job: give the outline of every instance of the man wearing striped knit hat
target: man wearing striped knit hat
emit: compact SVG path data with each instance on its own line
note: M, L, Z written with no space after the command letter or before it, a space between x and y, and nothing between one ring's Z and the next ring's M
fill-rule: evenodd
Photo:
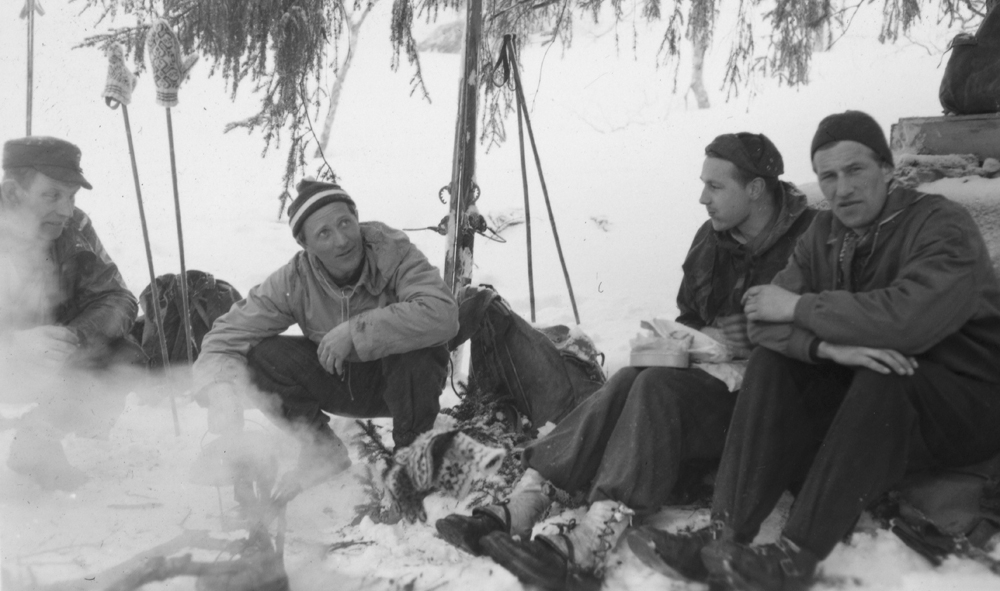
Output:
M256 404L277 421L305 435L298 469L303 487L315 484L346 469L351 463L346 448L329 426L329 414L364 418L391 417L396 448L409 445L417 435L433 428L450 358L445 344L458 332L458 306L439 272L402 232L375 221L359 222L357 207L351 197L337 184L304 180L297 186L298 195L289 209L291 232L302 249L215 322L203 341L201 353L195 365L196 397L208 406L209 431L229 434L242 429L244 403ZM294 323L300 327L302 336L281 335Z

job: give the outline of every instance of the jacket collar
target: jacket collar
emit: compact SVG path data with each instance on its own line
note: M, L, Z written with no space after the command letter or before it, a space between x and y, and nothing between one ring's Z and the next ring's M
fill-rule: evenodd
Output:
M754 254L759 254L765 252L787 233L790 227L794 224L807 208L807 198L796 186L789 182L781 181L778 186L779 196L779 208L774 221L759 235L744 245L747 250ZM729 231L715 232L723 245L738 247L738 242L734 239Z
M877 229L895 218L908 208L923 198L927 194L902 186L895 179L889 182L887 198L882 210L869 228ZM827 243L831 244L839 240L850 229L843 225L835 215L831 215L831 233Z

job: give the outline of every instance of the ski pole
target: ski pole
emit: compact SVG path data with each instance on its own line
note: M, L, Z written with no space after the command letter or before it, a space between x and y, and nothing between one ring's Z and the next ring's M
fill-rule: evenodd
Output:
M167 106L166 113L171 171L179 254L182 315L185 334L187 359L189 364L193 364L193 338L189 306L189 299L181 214L175 156L171 109Z
M137 200L150 280L150 290L154 320L159 340L162 364L165 371L169 366L169 358L163 324L162 314L159 304L159 296L141 190L127 106L131 98L131 92L134 88L136 81L134 75L124 66L124 53L119 44L109 48L109 63L108 80L104 93L106 105L113 109L121 107L123 116ZM171 392L169 396L176 437L180 435L179 419L174 396Z
M189 297L179 193L177 175L171 108L178 104L177 94L179 86L197 60L196 56L182 57L178 38L165 19L157 19L152 25L147 35L147 44L157 90L157 103L166 108L166 113L170 162L180 266L181 306L185 335L187 360L190 365L194 363L194 341L189 308Z
M513 64L512 72L514 77L516 99L519 105L519 113L523 112L524 120L538 173L539 179L555 241L557 251L577 325L580 325L580 318L571 282L562 249L545 181L529 115L527 109L517 65L516 58L512 60Z

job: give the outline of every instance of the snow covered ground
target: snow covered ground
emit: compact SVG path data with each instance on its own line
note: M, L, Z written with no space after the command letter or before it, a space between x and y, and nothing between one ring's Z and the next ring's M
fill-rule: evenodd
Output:
M717 87L732 33L725 10L705 72L714 108L700 112L681 94L673 94L673 67L654 68L658 28L643 25L633 53L629 25L619 26L620 46L616 47L611 24L580 24L571 49L530 47L523 56L532 120L584 329L606 354L609 373L627 363L628 342L643 318L674 316L681 261L705 211L697 204L703 148L716 134L743 130L766 133L784 153L787 179L805 185L813 182L807 147L821 117L852 107L867 110L886 128L901 117L938 115L937 86L943 70L941 52L953 33L928 26L914 33L914 41L881 47L875 40L880 11L866 10L831 52L814 56L811 85L795 90L771 80L756 80L728 104ZM139 384L107 441L69 438L65 441L71 461L92 476L76 493L48 492L0 466L0 544L4 588L43 588L58 581L71 583L59 588L102 589L121 573L113 568L139 553L193 531L208 531L214 537L240 538L245 532L223 532L218 511L233 508L232 493L190 483L189 469L207 438L204 412L185 395L183 375L163 384ZM363 217L406 229L436 225L448 209L437 200L438 189L449 182L459 56L425 53L422 67L433 103L409 97L409 71L389 72L388 4L380 4L365 27L340 107L328 157ZM283 152L261 153L261 139L238 132L223 134L223 124L252 113L253 97L230 101L221 79L199 63L173 114L188 269L208 270L245 292L297 251L285 222L277 220ZM518 580L489 560L466 556L435 537L432 522L456 508L454 499L428 498L429 524L349 525L363 491L349 473L330 483L306 492L289 506L285 559L293 589L519 589ZM36 24L34 134L66 137L82 147L84 172L96 188L77 197L135 292L149 282L121 116L102 103L106 61L97 51L69 49L93 30L94 15L51 1ZM935 569L886 531L860 531L822 564L832 586L870 590L998 589L1000 580L976 563L954 559ZM164 110L155 104L151 76L144 75L136 91L130 112L157 273L177 272L178 262ZM24 25L15 18L19 3L6 3L0 16L0 115L0 139L24 136ZM474 281L493 284L523 316L529 315L523 225L504 230L505 244L478 240ZM537 184L531 177L538 322L572 324L573 318ZM509 143L479 156L480 211L498 216L523 209L514 121L509 122ZM623 553L608 575L607 589L688 588L654 573ZM250 428L291 462L296 446L258 413L249 413ZM26 410L15 384L0 381L0 414L9 418ZM431 259L443 263L444 238L428 231L410 235ZM662 514L663 524L676 528L705 518L705 514L676 509ZM177 392L182 435L175 436L164 391ZM192 589L194 579L181 578L147 586L151 589ZM1000 180L975 182L974 193L1000 196ZM356 431L350 421L336 420L334 426L345 437ZM0 453L5 459L13 431L0 432ZM782 516L778 512L762 536L774 535ZM935 190L955 189L961 181L942 181ZM209 561L217 554L202 550L194 558ZM687 80L686 63L681 63L679 82Z

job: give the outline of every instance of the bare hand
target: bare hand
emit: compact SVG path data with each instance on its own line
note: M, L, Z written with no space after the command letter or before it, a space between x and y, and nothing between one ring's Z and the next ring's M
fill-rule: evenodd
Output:
M899 375L913 375L918 365L915 358L906 356L894 350L844 345L836 345L821 341L816 354L821 358L828 359L845 366L863 367L887 375L894 372Z
M224 434L242 431L244 425L243 406L233 384L221 383L213 386L207 391L208 405L208 414L207 419L209 432L215 434Z
M342 375L344 363L354 349L351 335L349 322L344 322L327 333L319 344L317 354L320 363L330 374Z
M775 285L758 285L748 289L742 300L746 317L752 321L785 323L794 321L795 307L801 296Z
M11 333L11 349L16 355L25 359L34 364L55 367L66 363L69 358L78 351L79 340L75 332L65 327L48 325Z

